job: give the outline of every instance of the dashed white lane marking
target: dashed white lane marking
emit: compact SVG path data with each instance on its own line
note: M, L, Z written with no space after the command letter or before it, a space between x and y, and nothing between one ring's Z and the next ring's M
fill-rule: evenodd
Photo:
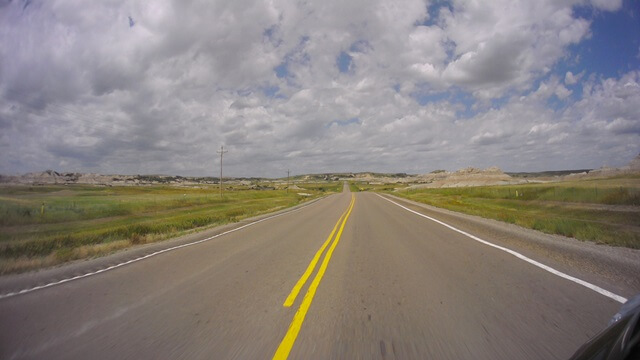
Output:
M271 219L295 212L299 211L317 202L318 200L317 200L298 208L275 215L270 216L221 233L204 239L189 243L175 246L161 250L130 260L95 271L49 283L17 291L4 294L0 294L0 299L3 299L28 293L62 284L102 273L133 263L140 261L168 252L182 248L199 244L240 230Z
M392 203L408 211L417 215L428 219L479 242L486 245L503 251L555 275L581 285L609 298L621 303L625 303L628 299L599 287L586 281L574 277L557 270L523 255L513 250L497 245L468 233L436 219L410 209L378 194L377 195L383 199Z

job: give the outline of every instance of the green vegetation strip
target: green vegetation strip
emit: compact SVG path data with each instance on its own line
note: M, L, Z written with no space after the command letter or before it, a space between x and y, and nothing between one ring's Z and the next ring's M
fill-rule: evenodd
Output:
M103 255L130 246L158 241L174 237L190 232L241 220L245 218L290 207L331 192L342 190L342 183L295 184L301 188L300 193L283 190L253 190L245 186L228 186L221 199L217 187L136 186L106 187L81 185L69 186L0 186L0 273L16 272L53 265L72 260Z
M502 221L552 234L557 234L598 243L640 249L640 176L632 176L607 179L541 184L530 184L514 186L496 186L426 189L397 188L393 191L387 188L382 191L430 205L464 213Z
M357 184L353 183L355 182L351 182L349 183L350 191L353 192L359 192L360 190L360 189Z

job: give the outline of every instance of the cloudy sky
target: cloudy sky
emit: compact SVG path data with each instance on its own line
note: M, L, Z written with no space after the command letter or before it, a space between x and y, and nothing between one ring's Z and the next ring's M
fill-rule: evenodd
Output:
M215 151L224 145L226 175L284 177L288 168L294 174L339 171L365 171L424 173L437 169L498 166L507 171L529 171L590 168L625 165L640 152L640 5L634 0L444 0L320 0L150 1L0 0L0 173L11 174L52 169L59 171L141 174L214 175L220 163Z

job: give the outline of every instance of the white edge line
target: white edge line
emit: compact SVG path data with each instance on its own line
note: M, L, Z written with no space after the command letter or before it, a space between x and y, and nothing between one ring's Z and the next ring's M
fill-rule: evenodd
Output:
M91 272L38 286L4 294L0 294L0 300L11 297L28 293L62 284L87 277L99 274L105 272L139 261L167 252L194 245L202 243L245 228L259 223L268 220L291 213L299 211L315 203L321 199L318 199L298 208L264 218L227 231L215 235L210 237L189 243L175 246L161 250L133 259Z
M628 299L599 287L586 281L574 277L557 270L551 267L536 261L515 251L492 243L475 236L436 219L410 209L391 200L383 196L375 194L385 200L390 202L408 211L417 215L428 219L479 242L488 246L501 250L529 263L549 272L560 277L581 285L618 302L624 304Z

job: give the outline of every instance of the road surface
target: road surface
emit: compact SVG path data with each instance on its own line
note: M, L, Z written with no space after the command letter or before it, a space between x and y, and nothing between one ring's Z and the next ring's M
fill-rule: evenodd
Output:
M197 244L178 248L121 266L117 262L136 259L133 253L57 269L0 279L0 359L10 359L384 359L565 359L599 330L620 307L619 301L571 281L408 210L446 220L448 216L393 198L370 193L350 193L346 191L258 223L244 222L240 228L216 237ZM577 254L569 264L551 250L524 245L496 230L450 218L477 237L522 253L528 257L617 295L627 297L639 290L633 276L616 270L594 271ZM298 296L291 292L298 283ZM158 244L166 249L176 244ZM308 278L300 280L308 268Z

